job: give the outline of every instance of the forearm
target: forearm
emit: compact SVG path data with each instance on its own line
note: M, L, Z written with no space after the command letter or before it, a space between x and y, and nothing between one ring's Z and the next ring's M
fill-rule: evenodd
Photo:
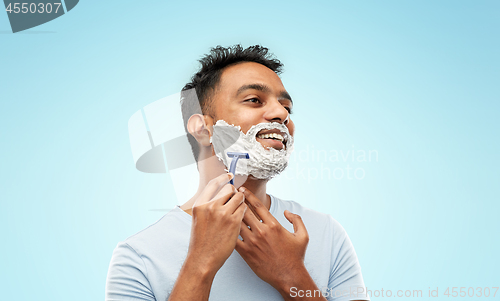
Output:
M214 271L207 267L187 258L182 267L169 297L167 301L204 301L208 300L213 280L217 271Z
M327 300L317 286L314 281L311 277L304 265L298 271L294 273L290 273L291 277L282 281L277 288L280 293L285 301L299 301L306 300L325 301Z

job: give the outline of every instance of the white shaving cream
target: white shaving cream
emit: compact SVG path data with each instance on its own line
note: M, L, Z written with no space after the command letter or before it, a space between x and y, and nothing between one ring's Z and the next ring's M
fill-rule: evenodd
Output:
M270 123L262 123L252 126L245 135L239 126L230 125L223 120L218 120L213 127L213 134L210 140L214 148L214 151L219 160L225 165L227 172L233 159L226 154L229 152L249 153L249 159L240 158L237 163L235 174L246 176L251 175L256 178L261 179L271 179L283 171L286 167L290 156L293 150L293 138L289 133L288 128L284 125L276 122ZM287 135L285 148L280 150L269 147L265 148L256 140L256 136L260 131L264 130L277 129Z

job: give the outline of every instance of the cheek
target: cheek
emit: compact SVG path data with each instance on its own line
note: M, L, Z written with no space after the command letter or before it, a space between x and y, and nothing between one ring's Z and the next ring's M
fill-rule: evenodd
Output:
M245 135L249 129L253 126L259 123L264 122L258 118L255 114L251 114L251 112L243 111L245 110L240 110L238 113L231 116L231 123L228 120L228 123L233 124L241 127L241 130Z
M290 118L289 121L286 126L287 126L288 130L290 134L290 135L294 136L295 126L292 120Z

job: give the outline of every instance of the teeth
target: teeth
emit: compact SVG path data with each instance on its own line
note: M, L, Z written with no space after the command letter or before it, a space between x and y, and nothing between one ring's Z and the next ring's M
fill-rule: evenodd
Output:
M275 133L272 133L268 134L261 134L257 136L257 138L266 139L276 139L281 141L282 143L284 140L284 139L282 135Z

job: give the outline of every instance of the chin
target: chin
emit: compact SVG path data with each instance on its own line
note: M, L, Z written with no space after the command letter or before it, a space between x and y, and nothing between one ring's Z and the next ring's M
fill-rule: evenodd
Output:
M248 180L253 181L264 181L266 182L270 180L268 179L261 179L257 178L250 174L247 179L248 182Z

